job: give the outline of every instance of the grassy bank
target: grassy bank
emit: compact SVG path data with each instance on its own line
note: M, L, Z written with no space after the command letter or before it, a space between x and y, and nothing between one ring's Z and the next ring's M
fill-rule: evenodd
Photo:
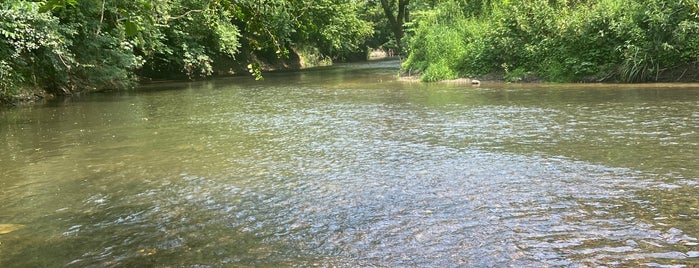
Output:
M407 72L421 74L422 81L432 81L465 77L477 77L486 74L498 74L507 81L534 79L557 82L603 81L614 82L697 81L696 65L699 60L699 2L683 0L504 0L458 1L444 1L433 9L414 12L414 20L409 26L412 31L409 47L409 56L402 67Z

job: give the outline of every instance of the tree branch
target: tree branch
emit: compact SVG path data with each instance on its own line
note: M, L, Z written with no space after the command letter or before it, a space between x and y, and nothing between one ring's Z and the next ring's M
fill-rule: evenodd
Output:
M105 4L106 0L104 0L102 1L101 12L100 21L98 25L98 28L96 32L96 35L99 35L101 31L101 26L103 22L104 18Z
M197 12L203 12L203 10L190 10L180 15L169 18L169 20L174 20L183 18L187 16L192 13Z

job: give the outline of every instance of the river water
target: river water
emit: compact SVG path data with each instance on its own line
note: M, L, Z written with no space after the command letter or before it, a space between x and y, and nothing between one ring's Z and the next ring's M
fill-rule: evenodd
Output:
M240 77L188 83L154 83L134 91L93 94L0 110L0 224L22 227L0 234L0 267L477 267L599 267L608 266L697 267L699 261L699 85L531 85L416 83L396 81L397 62L387 61L268 75L261 83Z

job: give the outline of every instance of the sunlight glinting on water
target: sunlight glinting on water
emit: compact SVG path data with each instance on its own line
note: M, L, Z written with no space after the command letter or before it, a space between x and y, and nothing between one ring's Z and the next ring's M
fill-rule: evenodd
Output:
M649 89L474 88L462 85L408 84L393 81L392 69L380 64L272 75L260 84L234 79L187 85L186 89L93 95L60 104L2 111L0 130L5 140L1 158L0 219L27 226L0 236L0 266L16 267L55 264L77 267L116 267L149 264L158 267L279 266L404 267L667 266L687 267L699 262L697 179L696 146L698 142L697 89L681 91L684 96L649 94Z

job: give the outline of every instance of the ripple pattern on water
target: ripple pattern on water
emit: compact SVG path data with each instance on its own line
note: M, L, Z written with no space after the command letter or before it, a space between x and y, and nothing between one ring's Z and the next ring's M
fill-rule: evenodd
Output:
M294 83L225 85L211 84L196 90L137 94L122 101L69 106L55 125L6 126L7 153L0 155L2 161L14 163L2 177L1 217L25 220L25 228L0 237L0 264L23 266L123 267L144 265L158 267L294 266L385 267L569 267L693 265L699 263L697 176L696 151L691 148L699 142L698 115L679 106L696 106L697 100L668 98L657 102L635 94L632 102L614 96L589 100L588 94L562 91L458 88L454 86L414 85L361 81L336 70L325 73L279 74L280 79L296 79ZM34 131L52 139L36 146L22 137ZM69 116L71 112L98 125L91 126ZM360 79L373 78L364 73Z

